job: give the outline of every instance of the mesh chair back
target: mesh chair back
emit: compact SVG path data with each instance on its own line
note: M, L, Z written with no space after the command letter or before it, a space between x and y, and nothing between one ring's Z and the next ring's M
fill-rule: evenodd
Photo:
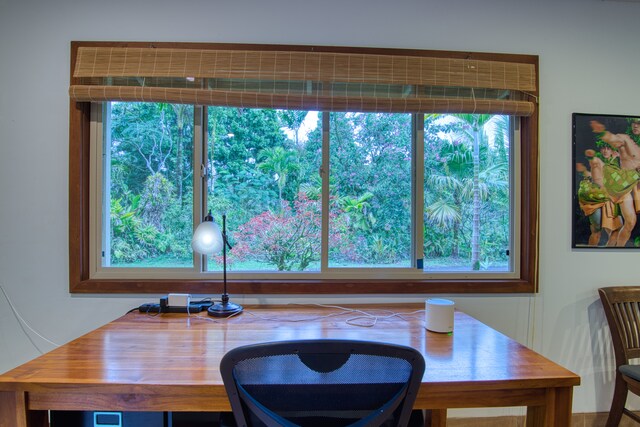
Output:
M406 426L424 373L425 363L421 354L413 348L376 342L319 339L265 343L237 348L228 352L221 361L221 372L236 421L239 427L286 426L368 426Z

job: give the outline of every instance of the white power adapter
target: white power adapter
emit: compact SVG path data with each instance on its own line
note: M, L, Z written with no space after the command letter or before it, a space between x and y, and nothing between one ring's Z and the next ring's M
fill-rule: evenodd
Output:
M171 293L168 294L167 305L170 307L189 307L191 300L191 294L185 294Z

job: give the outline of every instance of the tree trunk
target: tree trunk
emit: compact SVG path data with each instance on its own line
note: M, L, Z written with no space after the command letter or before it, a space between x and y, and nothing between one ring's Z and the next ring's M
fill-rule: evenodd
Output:
M186 105L175 105L174 103L173 107L176 117L178 132L177 139L176 172L176 180L177 196L182 206L183 203L183 173L184 167L183 162L184 152L183 148L184 132L184 122L186 109Z
M452 231L453 245L451 254L452 258L457 259L460 257L460 252L459 248L460 246L459 242L460 228L460 223L458 219L453 222ZM455 192L453 196L454 198L454 205L458 208L460 212L463 212L462 201L460 201L460 197L459 192Z
M480 270L480 209L481 205L480 200L479 175L480 165L480 131L477 123L474 123L473 128L473 208L472 231L472 255L471 262L473 270Z

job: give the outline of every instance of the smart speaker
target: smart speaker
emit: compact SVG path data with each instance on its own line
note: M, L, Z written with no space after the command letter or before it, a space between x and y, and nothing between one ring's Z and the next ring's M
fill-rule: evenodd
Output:
M436 298L431 299L427 299L425 303L425 328L430 331L441 333L449 333L453 331L454 319L454 311L455 303L451 300Z

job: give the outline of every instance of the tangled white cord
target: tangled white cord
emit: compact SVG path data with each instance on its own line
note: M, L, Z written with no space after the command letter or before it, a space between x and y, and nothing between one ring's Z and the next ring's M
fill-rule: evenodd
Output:
M365 327L373 327L377 324L378 320L384 320L396 317L406 320L403 316L413 315L425 311L419 310L407 313L398 313L388 310L380 310L386 315L379 315L367 312L363 310L334 305L320 304L296 304L294 305L313 306L336 309L341 311L321 315L302 318L276 318L264 316L248 311L246 313L262 320L282 322L305 322L319 320L349 314L355 315L345 320L345 323L352 326Z
M347 314L354 314L354 316L346 319L345 323L352 326L365 327L374 327L379 320L385 320L397 317L403 320L408 320L403 316L409 316L424 312L424 310L418 310L410 312L402 313L395 312L390 310L378 309L376 310L387 314L382 315L370 313L363 310L339 306L335 305L302 303L291 303L292 305L311 306L336 309L340 311L314 316L310 316L302 318L287 318L263 316L247 310L240 312L234 313L227 317L214 319L203 315L188 313L188 319L197 319L207 321L214 323L220 323L220 320L228 319L236 316L242 313L255 317L261 320L270 321L295 323L300 322L308 322L340 316ZM156 317L159 313L149 314Z

